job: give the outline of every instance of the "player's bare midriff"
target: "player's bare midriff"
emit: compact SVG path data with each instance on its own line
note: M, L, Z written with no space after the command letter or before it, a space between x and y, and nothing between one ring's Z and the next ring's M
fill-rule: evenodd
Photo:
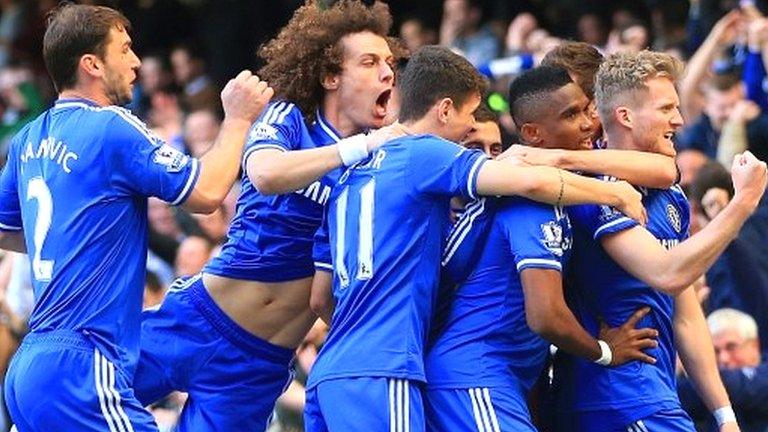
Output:
M299 345L317 318L309 307L309 300L312 277L284 282L271 283L233 279L204 273L203 280L207 290L215 302L227 315L248 332L275 345L293 349Z

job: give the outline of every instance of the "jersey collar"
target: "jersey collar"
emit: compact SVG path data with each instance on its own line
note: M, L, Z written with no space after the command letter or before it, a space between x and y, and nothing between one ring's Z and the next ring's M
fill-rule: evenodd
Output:
M316 111L316 119L317 124L323 131L327 135L335 142L341 141L340 135L330 123L326 120L318 108Z
M55 101L54 108L57 108L70 106L73 104L84 104L91 107L98 107L99 105L95 102L89 99L81 98L63 98Z

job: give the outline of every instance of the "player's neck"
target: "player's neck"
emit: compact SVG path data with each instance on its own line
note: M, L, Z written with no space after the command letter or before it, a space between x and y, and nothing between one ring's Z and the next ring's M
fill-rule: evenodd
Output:
M80 88L74 88L70 89L64 90L59 93L59 99L86 99L91 101L95 103L100 106L105 106L112 105L111 101L104 95L102 93L90 91Z
M345 138L358 133L363 132L363 130L355 125L350 119L345 116L339 108L336 98L330 98L326 97L323 101L321 109L321 114L326 121L338 132L341 138Z
M607 148L611 149L626 150L635 150L636 148L635 144L630 132L616 131L607 131L607 129L604 133L604 137L607 141Z
M428 116L422 118L417 120L402 122L403 126L405 126L409 133L414 135L427 134L439 135L439 129L435 126L434 122L429 119Z

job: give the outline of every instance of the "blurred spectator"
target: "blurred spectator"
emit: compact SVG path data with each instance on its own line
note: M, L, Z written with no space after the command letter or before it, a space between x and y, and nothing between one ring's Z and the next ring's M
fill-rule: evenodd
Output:
M768 233L768 225L760 212L749 218L740 232L705 274L710 291L705 310L714 310L724 308L734 308L746 312L757 321L763 339L763 346L768 347L768 261L760 249L765 247L765 238ZM712 161L702 167L690 189L690 196L692 216L702 226L708 224L727 204L733 196L733 188L728 171L717 162Z
M754 319L745 313L732 309L720 309L711 313L706 319L712 337L721 377L737 417L742 432L765 432L768 428L768 364L762 360L757 326ZM718 430L704 404L699 398L691 382L685 376L678 379L678 390L682 406L701 427L700 430Z
M607 41L607 31L603 19L596 13L585 13L579 17L577 24L579 39L581 41L596 47L604 47Z
M162 283L157 275L153 272L147 271L146 275L142 308L145 309L157 306L161 304L165 296L166 288Z
M436 44L437 42L437 34L433 29L427 28L423 20L415 16L412 16L405 19L400 26L400 37L409 51L414 52L422 46Z
M676 156L676 161L680 174L680 185L686 190L693 182L701 168L710 161L710 158L701 151L693 149L679 150Z
M225 241L228 228L232 213L226 212L224 206L209 215L199 214L192 215L199 227L202 235L215 245L221 245Z
M2 112L0 119L0 148L5 148L11 137L27 123L42 113L45 107L41 96L36 86L32 72L28 67L18 64L12 64L0 69L0 108ZM1 152L5 155L5 149Z
M219 91L215 85L206 73L205 61L201 54L191 45L179 45L171 51L170 57L174 77L177 84L182 87L183 91L181 99L181 105L188 112L205 109L217 112L221 110Z
M152 103L152 98L156 93L165 89L169 89L173 83L173 77L169 69L166 59L162 56L158 54L150 54L141 58L141 65L139 71L139 80L134 89L134 98L131 104L130 108L137 116L146 121L149 119L149 115Z
M443 4L443 17L440 30L440 44L461 52L473 65L479 65L497 57L500 52L500 43L495 34L486 26L481 26L482 18L482 9L479 0L446 0Z
M184 141L187 153L194 157L198 158L208 151L213 144L215 139L218 134L220 126L220 120L215 112L209 110L199 110L189 113L184 121Z
M165 87L154 92L150 98L150 108L148 114L147 122L151 129L156 134L165 142L180 151L184 151L183 126L183 121L184 113L180 104L179 97L171 87Z
M203 237L197 236L189 236L181 242L177 251L174 269L176 277L192 276L200 273L210 258L213 246L209 240Z
M24 3L20 0L0 0L0 68L6 67L15 53L16 44L22 32L22 27L25 23L24 8Z
M733 74L719 74L705 84L705 103L702 114L682 131L678 141L678 148L699 150L711 158L715 158L726 166L730 166L734 155L748 149L754 153L761 160L768 158L768 114L762 112L755 103L746 99L744 86L739 75Z

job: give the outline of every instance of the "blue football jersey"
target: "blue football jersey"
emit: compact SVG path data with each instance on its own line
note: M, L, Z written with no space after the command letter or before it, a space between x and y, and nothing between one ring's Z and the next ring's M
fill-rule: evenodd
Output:
M257 190L248 177L245 168L249 156L261 149L274 149L286 151L316 148L336 143L340 140L340 136L318 111L315 122L309 127L297 106L289 102L278 101L272 103L252 126L243 155L243 170L240 195L237 202L236 211L228 232L228 239L219 256L213 259L205 268L205 272L235 279L274 282L293 280L311 276L314 272L312 253L314 235L322 220L324 207L341 170L334 170L302 190L282 195L263 195Z
M182 203L194 188L199 172L199 163L163 143L126 110L118 107L99 107L85 99L58 100L54 106L24 128L13 138L0 184L0 228L24 230L27 250L31 258L32 278L36 303L29 322L31 333L65 329L91 334L103 353L130 370L135 363L138 352L139 330L147 251L147 196L155 196L173 204Z
M328 230L334 270L333 293L336 305L329 334L310 375L309 387L328 379L343 377L385 377L424 380L423 354L436 291L443 237L449 218L450 196L461 195L474 198L478 171L486 158L481 152L467 150L455 144L430 135L402 137L385 143L366 160L353 166L343 174L334 188L328 210Z
M452 296L441 297L438 302L446 305L447 318L439 320L444 322L426 358L427 383L430 389L489 387L505 386L530 390L545 365L551 344L529 329L525 316L525 298L519 274L526 269L549 269L561 272L569 259L572 242L571 227L567 213L561 208L535 202L524 198L516 197L501 199L488 225L486 239L479 239L470 230L486 230L485 224L473 225L468 232L461 223L481 208L469 209L456 226L448 242L448 267L465 267L456 256L469 259L473 254L462 253L462 249L475 250L479 257L465 281L458 286ZM457 239L461 236L482 243L470 244ZM477 213L475 220L483 217Z
M657 359L656 365L633 361L617 367L606 368L560 351L556 357L554 387L558 409L562 411L609 410L618 414L627 424L659 410L679 406L675 385L675 351L673 330L674 298L652 288L624 270L609 257L600 245L600 237L635 227L635 222L607 206L584 205L571 207L570 213L574 228L574 250L567 291L569 304L582 325L593 337L599 334L599 319L612 327L620 326L638 309L649 305L652 311L637 324L638 328L648 327L659 330L658 348L646 350L647 354ZM687 237L690 219L688 203L679 185L666 190L643 190L643 202L648 214L647 230L666 248L672 248Z

